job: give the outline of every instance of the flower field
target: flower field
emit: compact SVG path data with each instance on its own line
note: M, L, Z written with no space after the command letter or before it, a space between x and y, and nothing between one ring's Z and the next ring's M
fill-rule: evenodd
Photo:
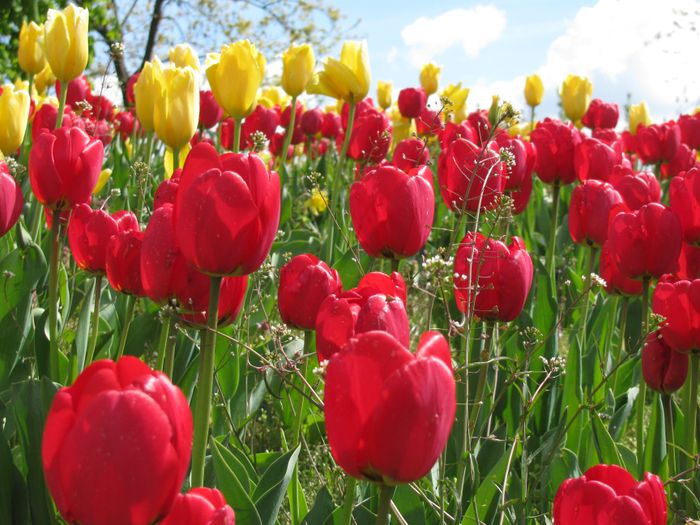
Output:
M163 63L155 56L123 84L124 103L109 99L85 73L91 55L88 10L71 4L21 25L17 71L6 72L0 96L0 524L137 525L469 525L473 524L660 525L700 520L700 471L698 407L700 364L700 109L653 123L645 102L623 106L596 98L590 80L573 74L561 79L559 116L538 113L545 89L539 75L528 76L523 87L527 107L517 108L495 96L490 108L467 108L469 88L441 82L441 67L428 62L413 86L395 86L372 68L366 41L345 40L340 54L318 59L309 43L289 43L278 80L269 82L268 59L251 40L239 40L210 51L178 44ZM110 61L125 50L113 44Z

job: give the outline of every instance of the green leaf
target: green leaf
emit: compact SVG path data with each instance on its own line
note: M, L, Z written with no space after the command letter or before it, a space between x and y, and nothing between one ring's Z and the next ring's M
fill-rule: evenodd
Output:
M263 525L275 525L277 516L298 459L300 447L299 447L282 455L269 466L262 476L252 496L255 501L255 505L262 520Z
M79 317L75 342L77 358L77 367L81 372L84 368L90 330L90 324L91 314L94 307L94 299L95 279L90 279L83 299Z
M236 512L236 522L240 525L264 525L250 495L258 479L250 479L248 468L232 452L216 439L212 439L211 443L212 459L218 487L223 493L228 503Z
M371 263L371 257L364 252L359 246L355 246L344 253L333 266L338 272L342 281L344 289L348 289L357 285L361 277L365 274Z
M0 261L0 320L17 306L21 300L27 297L35 288L39 280L45 276L47 267L45 258L40 248L36 244L31 244L24 249L18 249L11 252Z
M600 453L600 463L623 465L623 460L615 442L610 435L605 426L602 422L597 412L592 411L592 434L596 447Z
M481 483L462 520L462 525L479 525L483 522L490 523L497 510L502 487L507 466L510 459L510 454L503 454L498 462L491 470Z
M665 420L662 402L661 395L657 393L653 393L654 399L652 406L651 418L647 427L647 432L644 455L644 469L642 470L658 474L663 479L667 479L667 464L665 460L667 455L667 439L665 429Z
M336 509L332 498L327 488L324 485L318 492L312 508L303 520L302 525L328 525L333 523L332 518L333 514Z

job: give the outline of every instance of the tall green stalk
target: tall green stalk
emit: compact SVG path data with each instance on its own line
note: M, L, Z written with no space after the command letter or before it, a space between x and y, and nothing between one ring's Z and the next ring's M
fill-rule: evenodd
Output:
M242 118L234 118L234 127L233 148L233 152L237 154L240 150L241 137L242 125Z
M58 380L59 371L58 368L58 353L59 351L57 322L58 304L58 273L59 269L60 231L60 218L61 210L57 208L53 210L51 232L51 247L50 252L49 275L48 305L49 311L49 375L51 379Z
M207 312L207 328L203 332L199 360L199 374L197 382L196 401L194 412L194 431L192 459L191 487L203 487L205 463L211 408L215 362L216 335L218 316L218 307L222 276L211 276L209 300L209 306Z
M552 188L553 202L550 225L551 229L546 252L546 267L548 275L554 280L555 271L554 266L556 243L556 236L558 224L558 220L560 200L560 190L561 188L559 180L555 180Z
M297 96L292 96L290 108L291 110L289 124L286 130L282 151L279 157L278 170L285 165L287 159L289 146L291 143L292 137L294 132L296 116L296 108Z
M127 295L126 301L127 301L125 317L123 326L122 326L119 343L117 354L115 360L119 359L123 356L130 327L133 317L137 300L137 296Z
M642 374L640 374L638 400L637 406L638 406L636 421L636 440L638 465L641 473L643 473L644 447L644 415L646 391L646 383ZM643 280L642 305L642 337L645 338L648 333L649 286L649 278L645 277Z
M58 109L56 122L55 129L58 129L62 127L63 115L64 117L66 103L68 86L66 82L60 82L59 105Z
M91 330L88 349L87 350L84 366L87 367L93 362L96 345L99 325L100 302L103 274L98 274L95 278L94 311L93 309L91 324Z
M377 514L376 525L388 525L389 521L389 514L392 497L396 487L389 486L382 484L379 490L379 504Z

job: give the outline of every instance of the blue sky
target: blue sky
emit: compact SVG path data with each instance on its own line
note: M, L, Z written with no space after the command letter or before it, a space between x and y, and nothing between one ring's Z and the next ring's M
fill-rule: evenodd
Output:
M700 2L689 0L488 1L470 2L448 0L420 1L343 0L334 2L351 20L361 18L355 33L368 41L374 86L377 80L392 80L396 89L418 84L419 65L426 57L444 67L440 85L460 81L472 90L468 102L468 109L489 105L491 94L498 94L519 106L523 106L522 89L525 75L539 72L545 82L546 94L541 113L557 114L557 88L567 73L587 75L594 83L594 96L625 105L629 93L632 104L646 99L654 116L664 119L700 105L700 67L697 55L700 43Z

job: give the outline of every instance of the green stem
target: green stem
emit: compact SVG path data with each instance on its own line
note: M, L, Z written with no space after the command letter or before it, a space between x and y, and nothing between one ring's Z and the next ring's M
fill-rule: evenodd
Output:
M675 456L675 449L674 444L675 442L674 433L673 412L672 399L670 394L662 393L664 394L660 394L664 413L664 417L666 437L667 449L669 472L673 475L677 474Z
M646 391L646 383L642 374L640 374L638 400L637 404L636 431L637 456L640 473L644 472L643 460L644 458L644 415ZM644 277L643 282L642 305L642 337L644 341L648 333L649 281L649 277Z
M626 351L626 327L628 318L629 306L629 298L625 296L622 303L620 324L619 328L620 332L620 356Z
M681 455L682 460L679 471L685 471L688 465L688 458L694 458L696 451L696 435L697 403L699 375L700 353L694 351L690 357L690 365L689 388L685 389L687 394L685 416L686 421L685 436L685 454Z
M92 315L90 340L84 364L84 368L88 366L93 362L96 345L99 325L100 303L102 282L103 276L102 274L98 274L95 279L94 309Z
M287 159L289 146L294 132L296 115L296 108L297 96L293 96L291 100L290 113L290 120L286 132L282 150L280 157L278 159L278 170L285 165Z
M585 285L587 287L586 296L584 299L584 309L581 321L581 356L586 355L587 341L587 327L590 305L591 285L590 287L591 277L593 272L595 260L595 246L591 245L590 246L588 253L587 271Z
M295 447L300 443L301 431L303 425L305 408L306 408L306 397L300 392L300 399L297 411L296 412L296 418L293 430L294 441L293 442ZM309 330L304 330L304 344L302 356L304 360L303 370L302 373L304 378L307 377L310 359L311 347L314 332ZM305 385L302 380L302 390Z
M153 154L154 145L155 141L155 136L154 132L149 132L147 149L147 153L146 164L150 165Z
M393 257L395 258L391 258L391 272L398 272L401 259Z
M489 361L494 343L496 328L496 323L489 319L485 324L485 331L489 336L488 342L481 353L481 363L479 369L477 388L473 405L473 410L470 415L469 424L470 429L474 429L477 422L484 396L487 377L488 375Z
M174 371L174 367L176 344L177 338L175 333L169 333L166 341L165 352L164 372L168 377L173 378Z
M60 241L59 237L60 231L60 218L61 210L57 208L53 210L51 233L51 240L48 299L49 303L49 335L50 345L49 362L50 378L54 380L58 380L58 350L57 316L58 302L58 281L59 259Z
M530 133L533 130L535 121L535 106L531 106L530 119Z
M379 490L379 503L377 515L376 525L389 525L389 514L392 497L396 487L389 486L382 484Z
M115 360L119 360L123 356L125 348L130 325L132 321L135 309L137 298L134 296L128 295L126 301L127 301L125 318L120 337L119 346Z
M64 117L66 103L67 93L67 82L60 82L59 105L58 109L56 122L55 129L58 129L62 127L63 115Z
M157 368L160 370L165 372L166 350L168 344L171 321L170 315L165 314L165 318L162 323L156 353L158 361Z
M215 355L216 335L218 316L218 307L222 276L211 276L209 300L209 306L207 312L207 327L202 337L199 360L199 373L197 384L196 403L194 413L194 431L192 461L191 487L203 487L207 440L210 420L212 396L215 362Z
M238 153L240 150L241 136L240 138L242 126L242 118L234 118L234 125L233 150L234 153Z
M470 419L469 398L469 367L471 347L471 318L465 314L463 321L465 328L464 369L464 378L463 380L464 386L463 410L461 435L460 452L458 459L457 494L458 515L461 515L462 501L467 469L467 455L470 444L469 423Z
M180 166L179 167L180 148L174 148L172 149L173 159L173 174Z
M348 123L338 163L337 172L338 176L342 177L342 174L347 155L347 152L354 124L356 109L356 105L354 102L350 102L349 106Z
M555 271L554 264L555 257L556 237L560 200L560 180L555 180L552 188L553 190L553 204L551 218L551 226L546 255L546 267L548 275L554 280Z
M352 517L355 495L355 490L357 483L356 479L348 475L346 478L345 492L343 506L343 510L340 525L351 525L352 521Z

